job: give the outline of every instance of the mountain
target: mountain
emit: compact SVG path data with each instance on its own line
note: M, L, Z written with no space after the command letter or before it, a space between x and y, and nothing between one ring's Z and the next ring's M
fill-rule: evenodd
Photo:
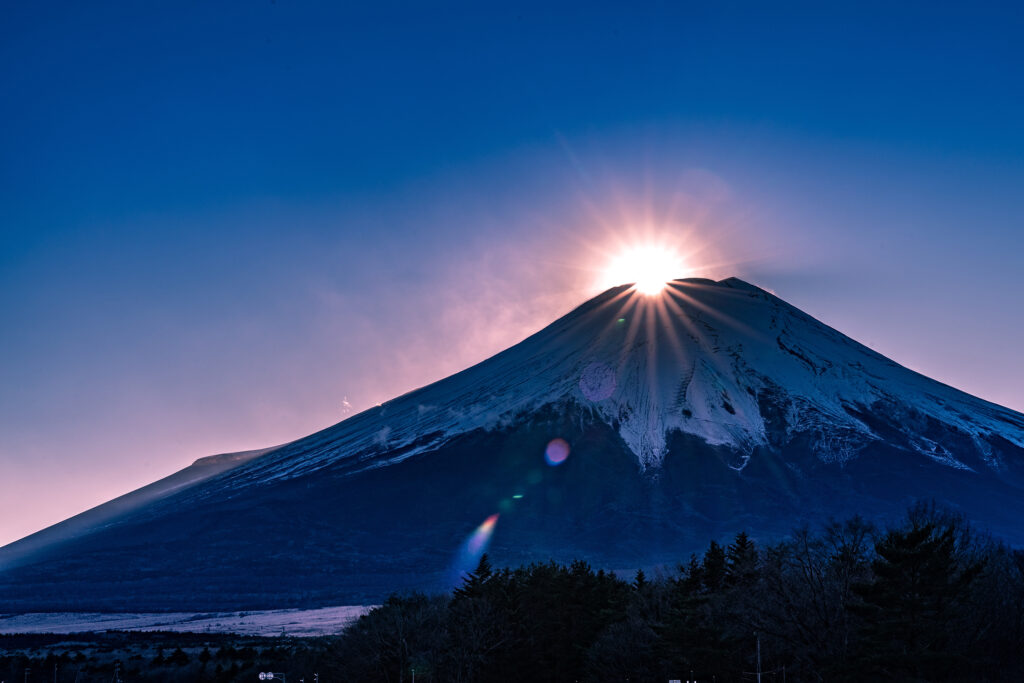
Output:
M918 498L943 501L1014 544L1024 540L1024 415L963 393L902 367L753 285L734 278L721 281L677 279L659 296L647 297L624 285L603 293L512 348L451 377L394 399L305 438L262 452L218 457L216 471L203 469L201 461L169 479L0 549L0 611L59 610L239 609L377 602L393 590L444 588L486 543L496 564L578 558L614 570L680 562L709 540L744 530L767 541L797 526L856 513L879 520L897 515Z

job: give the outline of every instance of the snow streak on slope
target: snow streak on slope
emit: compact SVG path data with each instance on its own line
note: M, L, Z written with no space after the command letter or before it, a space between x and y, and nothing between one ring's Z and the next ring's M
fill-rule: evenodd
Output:
M742 470L756 447L768 445L772 438L766 406L783 411L786 440L798 434L809 440L817 457L826 462L847 462L869 443L882 438L865 417L874 412L898 412L906 427L900 438L922 457L957 469L972 469L938 440L927 437L938 424L973 443L979 461L998 471L1002 466L990 443L997 437L1024 448L1024 416L921 376L868 349L759 288L734 278L717 282L695 279L674 281L661 296L647 297L624 285L605 292L519 344L467 370L383 404L223 475L233 485L295 477L325 468L350 472L384 466L436 448L453 437L477 429L490 430L506 426L545 406L578 407L591 412L614 427L637 458L640 469L658 469L666 454L668 436L673 432L687 433L736 453L731 466Z

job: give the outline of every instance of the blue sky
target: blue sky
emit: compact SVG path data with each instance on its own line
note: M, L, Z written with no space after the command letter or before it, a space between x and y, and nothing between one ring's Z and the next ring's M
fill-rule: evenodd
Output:
M650 229L698 241L706 261L692 264L699 275L744 277L912 368L998 403L1024 410L1024 363L1021 359L1024 231L1024 107L1020 12L1000 5L810 4L753 8L731 3L509 7L322 4L281 0L261 3L22 3L5 8L0 34L0 296L0 462L0 544L178 469L201 455L284 442L475 362L519 340L595 292L595 274L621 239Z

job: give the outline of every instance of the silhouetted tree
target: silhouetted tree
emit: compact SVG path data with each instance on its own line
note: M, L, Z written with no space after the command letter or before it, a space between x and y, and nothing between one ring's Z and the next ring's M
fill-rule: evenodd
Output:
M493 568L486 553L483 553L476 568L465 576L461 585L454 590L454 597L476 597L483 594L486 586L493 576Z
M322 679L407 681L414 666L418 681L561 681L581 679L600 681L688 679L741 682L754 665L754 631L760 636L763 669L776 671L785 665L789 681L905 680L1006 682L1024 680L1024 552L1012 550L971 529L962 517L930 504L911 508L906 523L877 536L872 525L859 518L829 523L823 530L797 529L781 542L756 544L743 532L725 547L715 541L668 577L637 571L630 583L578 561L566 566L552 562L496 571L486 555L449 596L394 596L349 627L333 647L334 660L317 664ZM223 674L249 676L251 663Z
M411 679L411 668L417 667L417 680L429 681L437 667L446 637L447 598L413 594L408 596L391 596L379 607L362 616L347 629L340 649L337 653L336 666L344 678L354 680L374 680L402 682Z
M908 529L890 530L875 546L877 557L872 563L874 581L854 584L853 589L864 601L857 609L865 618L862 634L863 659L882 675L911 680L932 680L958 669L962 664L957 658L948 626L953 611L980 570L980 565L958 566L953 527L939 529L933 522L915 523Z
M711 541L702 561L701 570L701 576L704 588L707 592L712 593L719 591L725 583L728 569L728 560L724 549L715 541Z
M189 659L187 654L178 646L166 660L166 663L170 665L181 666L188 664Z
M745 532L739 532L727 549L725 561L725 572L724 583L730 586L747 585L756 580L758 571L758 554L754 543Z

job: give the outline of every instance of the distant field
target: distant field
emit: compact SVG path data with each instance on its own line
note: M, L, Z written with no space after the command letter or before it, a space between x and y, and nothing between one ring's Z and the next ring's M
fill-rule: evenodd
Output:
M229 633L260 636L317 636L335 634L371 608L366 606L336 606L309 610L294 609L261 611L200 613L190 612L168 613L36 613L8 616L0 615L0 633L78 633L114 630L131 631L155 631Z

